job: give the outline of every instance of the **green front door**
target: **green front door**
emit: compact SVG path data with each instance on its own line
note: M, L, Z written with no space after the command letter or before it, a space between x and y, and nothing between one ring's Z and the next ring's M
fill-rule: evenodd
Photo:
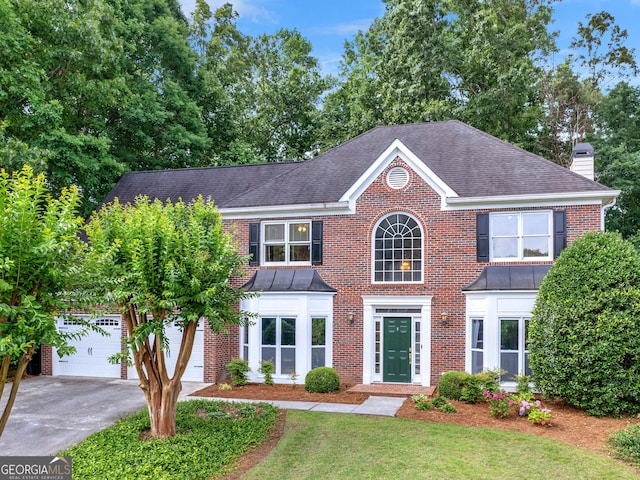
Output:
M405 317L386 317L383 319L384 329L384 335L383 344L384 348L383 367L383 382L411 383L411 360L410 356L411 342L411 327L412 323L411 318Z

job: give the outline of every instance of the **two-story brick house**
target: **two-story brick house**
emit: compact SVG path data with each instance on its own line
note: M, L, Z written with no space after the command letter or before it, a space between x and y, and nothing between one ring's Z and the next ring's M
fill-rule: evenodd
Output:
M261 359L272 359L276 365L275 382L289 382L293 371L302 378L313 367L324 365L335 367L345 383L391 382L434 385L442 373L449 370L477 371L498 367L507 371L502 381L509 383L514 375L527 370L526 331L539 282L562 249L585 231L603 229L603 211L614 203L618 192L459 122L450 121L375 128L309 161L130 173L123 176L105 201L118 197L123 204L142 194L161 199L191 199L200 194L213 198L229 227L235 229L242 253L252 253L245 278L236 281L260 295L245 301L241 308L258 314L254 324L217 337L204 328L202 342L203 381L217 381L224 371L224 364L233 357L247 358L255 381ZM578 159L592 165L591 152L578 152Z

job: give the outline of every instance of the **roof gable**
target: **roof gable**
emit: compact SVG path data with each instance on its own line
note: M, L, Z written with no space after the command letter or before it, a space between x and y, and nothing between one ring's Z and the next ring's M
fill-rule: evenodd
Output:
M117 195L122 203L132 201L137 195L145 194L152 198L190 200L200 194L212 198L224 214L243 215L264 212L327 211L331 210L352 211L354 200L389 163L399 156L443 197L443 208L470 208L486 198L539 202L549 198L605 203L614 199L618 192L576 174L539 156L532 154L458 121L446 121L376 127L310 160L302 162L260 164L128 173L124 175L104 201L110 201Z

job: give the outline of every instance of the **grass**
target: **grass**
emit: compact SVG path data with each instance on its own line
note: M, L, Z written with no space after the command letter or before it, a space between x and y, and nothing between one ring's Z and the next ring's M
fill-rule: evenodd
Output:
M616 431L608 440L609 443L614 449L615 456L628 462L633 465L640 466L640 424L635 424L625 429Z
M363 417L355 415L288 411L286 432L278 445L263 462L246 474L243 479L287 478L304 479L354 479L411 478L484 479L506 478L545 479L638 479L637 475L629 468L603 455L596 454L552 440L511 432L381 417Z
M339 479L426 478L467 479L522 478L529 480L542 479L638 479L636 473L616 460L552 440L506 431L423 422L404 419L315 412L289 411L284 435L275 449L257 466L245 474L244 479L286 478L305 479ZM215 478L227 472L230 465L253 445L262 442L276 421L277 409L266 404L237 404L204 400L178 403L178 434L173 439L139 441L140 435L150 427L146 409L124 419L60 454L73 456L73 479L155 479L196 479Z
M277 419L277 408L267 404L238 404L200 400L179 402L177 413L177 436L168 439L140 441L140 435L150 428L147 409L119 421L114 425L91 436L81 443L58 454L72 456L74 480L91 479L111 480L176 479L184 480L193 479L201 480L210 476L224 473L226 468L251 447L264 441Z

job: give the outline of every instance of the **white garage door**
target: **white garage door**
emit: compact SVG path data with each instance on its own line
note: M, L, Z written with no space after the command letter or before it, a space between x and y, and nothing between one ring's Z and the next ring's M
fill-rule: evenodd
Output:
M53 375L87 376L113 378L121 378L120 364L110 364L108 358L121 350L121 319L119 315L108 315L91 320L92 322L107 332L108 336L92 331L79 339L72 339L68 340L69 345L76 347L76 354L58 357L57 351L54 350L52 370ZM72 333L81 330L83 327L66 318L59 318L57 322L59 331Z
M204 382L204 333L203 322L200 321L196 331L192 353L188 364L182 379L184 381ZM172 325L165 330L169 345L169 349L165 351L165 359L169 377L173 376L182 339L182 332L178 326ZM136 367L128 367L128 379L138 379Z

